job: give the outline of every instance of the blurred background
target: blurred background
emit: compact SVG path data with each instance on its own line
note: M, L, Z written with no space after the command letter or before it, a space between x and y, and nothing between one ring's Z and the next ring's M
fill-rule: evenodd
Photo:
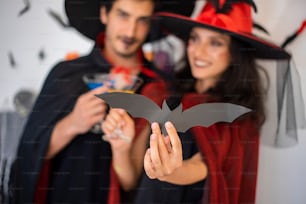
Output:
M64 0L1 0L0 15L0 115L0 175L1 193L7 189L6 183L10 164L14 157L20 133L32 104L41 87L44 80L51 68L59 61L73 58L88 53L93 45L92 41L84 37L68 25L68 21L64 9ZM257 189L257 204L270 204L274 203L283 204L304 204L306 200L306 131L302 130L297 145L284 148L276 148L264 144L260 145L259 173ZM257 34L270 40L279 45L283 44L288 37L296 33L306 19L306 0L255 0L258 10L254 15L254 20L269 31L269 35L257 30ZM305 102L306 96L306 32L301 29L298 36L285 46L286 50L291 53L301 78L303 98ZM198 0L194 13L198 11L205 2L204 0ZM152 51L152 45L146 45L144 49ZM178 57L173 58L175 62L181 53L177 53ZM306 108L305 104L301 109Z

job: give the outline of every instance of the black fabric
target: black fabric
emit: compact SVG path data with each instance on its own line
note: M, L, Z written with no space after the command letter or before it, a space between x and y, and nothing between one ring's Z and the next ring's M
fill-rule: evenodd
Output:
M13 203L32 203L36 185L48 146L51 134L55 124L72 110L79 95L88 91L87 87L82 80L84 73L105 73L109 72L111 65L104 58L101 54L100 49L95 47L89 55L70 61L61 62L52 69L47 77L37 100L30 115L21 139L16 160L13 171L11 185L11 190L13 194ZM51 160L50 180L47 199L49 203L107 203L110 172L111 149L109 143L102 141L100 134L87 133L77 137L63 150ZM140 75L143 79L145 83L153 79L142 73ZM147 61L143 61L145 67L151 67Z
M165 182L160 181L156 179L153 180L147 177L148 176L144 173L142 178L140 182L140 186L138 187L137 192L135 204L154 203L163 204L174 204L172 203L178 204L182 203L187 204L193 204L198 203L201 199L203 195L203 188L205 180L196 183L191 185L178 185L172 184ZM180 136L182 142L183 152L183 159L187 159L193 156L198 150L196 143L191 133L188 131L185 133L181 133Z
M269 60L258 60L257 62L267 73L269 77L269 81L266 100L264 104L267 116L264 124L261 130L261 142L262 144L278 148L291 147L298 144L298 139L303 136L301 130L306 128L306 123L303 97L301 87L301 79L293 59L289 60L284 60L273 61Z

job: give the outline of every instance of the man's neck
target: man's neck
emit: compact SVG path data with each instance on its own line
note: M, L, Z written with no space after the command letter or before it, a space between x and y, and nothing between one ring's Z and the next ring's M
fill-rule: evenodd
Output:
M124 67L130 69L132 74L136 75L139 73L141 65L141 63L137 54L134 55L129 57L123 57L110 52L106 52L105 50L106 49L102 50L103 55L109 60L114 67Z

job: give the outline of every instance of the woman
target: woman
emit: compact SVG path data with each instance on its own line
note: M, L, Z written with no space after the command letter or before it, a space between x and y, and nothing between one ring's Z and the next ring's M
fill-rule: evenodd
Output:
M177 35L183 39L188 39L187 48L187 57L190 64L178 74L178 79L174 86L174 95L179 97L172 97L167 101L174 106L181 101L185 110L199 103L219 102L236 104L251 108L252 112L241 117L230 123L220 122L207 127L194 127L186 133L178 134L173 124L169 121L165 125L168 135L164 137L161 133L161 129L156 122L151 125L152 133L150 137L150 146L145 153L144 164L145 174L141 181L135 203L255 203L255 197L257 173L259 138L260 128L265 119L263 100L264 89L261 77L260 67L256 65L255 59L259 58L272 59L289 59L290 55L277 46L252 35L251 6L255 6L252 1L233 3L224 3L208 1L200 14L195 20L185 17L168 13L159 13L161 27L166 31ZM126 124L127 117L122 117L128 113L121 110L113 110L113 114L109 115L104 127L106 132L110 134L118 124Z

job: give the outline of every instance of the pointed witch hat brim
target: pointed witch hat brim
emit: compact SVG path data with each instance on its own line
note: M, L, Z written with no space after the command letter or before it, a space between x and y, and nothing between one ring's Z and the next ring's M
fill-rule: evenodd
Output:
M69 20L69 24L82 34L88 38L93 40L97 40L96 39L99 33L104 31L105 27L100 20L100 9L101 5L113 2L110 0L65 0L65 9L67 16ZM195 0L190 0L186 1L186 0L161 0L156 2L156 12L162 12L164 11L176 13L181 15L190 16L194 9L195 5ZM149 38L149 40L157 40L153 39Z
M213 5L207 2L199 16L195 19L185 16L168 12L160 12L156 14L155 19L163 33L173 34L184 40L188 38L190 32L193 27L201 27L211 29L220 32L225 33L238 40L244 42L246 51L253 52L257 58L266 59L290 59L291 55L282 48L271 42L258 37L251 33L253 22L251 18L251 14L250 5L243 3L237 3L233 4L230 13L217 13Z

